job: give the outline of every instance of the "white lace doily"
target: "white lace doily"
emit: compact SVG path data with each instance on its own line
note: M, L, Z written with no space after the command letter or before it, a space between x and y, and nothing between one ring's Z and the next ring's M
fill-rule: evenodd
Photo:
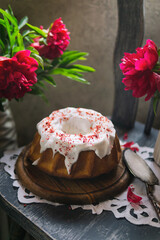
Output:
M125 218L130 222L137 225L147 224L156 227L160 227L160 224L158 220L155 212L146 194L145 184L138 179L134 179L132 183L135 189L135 194L142 197L142 200L140 204L131 204L127 199L127 190L122 193L112 200L108 200L97 205L96 206L92 205L82 205L84 206L71 205L71 209L75 209L79 207L83 208L85 210L91 210L93 214L101 214L105 210L112 211L116 218ZM11 179L13 179L13 186L17 188L17 195L19 202L24 204L24 205L32 203L46 203L54 205L60 205L60 204L47 201L36 196L22 186L18 180L15 174L14 169L17 158L19 154L22 150L22 148L13 151L9 151L5 152L4 156L0 159L0 163L5 163L4 169L9 174ZM135 144L131 147L136 147L140 150L137 153L144 159L145 159L147 163L152 169L160 181L160 168L154 163L153 158L153 148L145 147L141 147L137 144ZM160 199L160 186L157 185L155 188L155 192L156 198Z

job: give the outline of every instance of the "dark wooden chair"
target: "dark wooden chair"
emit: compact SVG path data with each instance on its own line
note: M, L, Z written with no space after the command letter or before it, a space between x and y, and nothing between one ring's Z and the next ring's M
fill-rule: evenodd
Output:
M143 4L143 0L137 1L125 1L117 1L118 5L119 20L118 31L115 48L114 55L114 63L115 85L115 92L114 107L112 116L112 120L117 127L124 129L131 129L134 127L137 110L138 104L138 99L132 97L132 93L128 91L124 93L124 85L122 84L122 80L123 76L121 71L119 67L119 64L125 52L130 52L130 53L134 52L137 47L141 46L143 40L144 30L144 25ZM144 133L148 135L150 134L154 118L153 105L153 100L151 100L147 118L146 123L144 127Z
M19 203L16 196L16 192L12 187L12 181L4 170L2 165L0 165L0 205L10 217L37 240L51 240L55 239L59 240L63 239L78 240L90 239L95 240L108 239L134 239L139 240L145 237L146 240L155 239L153 240L159 239L160 233L160 229L144 225L142 226L133 225L124 219L118 220L114 217L112 213L108 211L103 212L101 215L94 215L89 211L84 211L81 209L77 209L72 211L66 206L55 207L47 204L32 204L25 207ZM138 100L132 97L131 92L125 92L122 82L122 74L119 68L120 60L125 52L133 52L142 43L144 27L143 12L143 0L117 0L118 5L119 21L117 40L115 48L114 59L115 87L115 98L112 119L117 129L119 137L122 139L124 133L128 130L128 141L133 141L145 146L154 147L154 146L158 131L152 128L152 133L148 136L144 131L149 134L152 125L153 115L150 110L147 125L147 132L143 123L135 122ZM18 239L19 240L23 238L23 231L22 234Z

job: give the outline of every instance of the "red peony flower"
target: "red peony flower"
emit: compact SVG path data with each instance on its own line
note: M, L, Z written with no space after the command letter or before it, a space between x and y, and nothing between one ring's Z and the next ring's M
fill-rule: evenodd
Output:
M0 57L0 98L6 98L10 100L13 98L17 99L23 97L25 93L31 91L31 86L37 82L37 76L35 72L36 69L37 71L38 66L38 62L34 59L30 57L30 51L28 50L23 50L25 51L20 51L15 54L12 58Z
M147 40L146 44L144 47L136 49L136 53L125 53L125 54L120 65L120 67L125 77L122 82L126 85L125 90L132 90L133 92L132 91L133 96L138 98L147 95L145 99L146 101L150 99L154 94L157 89L160 90L160 75L152 71L158 60L158 56L157 47L153 41L149 40Z
M42 56L49 59L53 59L58 57L61 56L66 49L69 44L69 40L70 40L69 34L70 34L63 23L63 22L60 17L59 19L55 20L50 29L48 30L47 43L46 45L40 42L41 37L38 37L34 39L34 43L31 44L31 46L35 48L39 52L40 56Z

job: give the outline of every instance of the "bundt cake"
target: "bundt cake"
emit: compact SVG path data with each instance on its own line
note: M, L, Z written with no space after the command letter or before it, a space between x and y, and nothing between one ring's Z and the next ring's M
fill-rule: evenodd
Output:
M108 118L97 112L89 109L68 107L63 109L52 112L49 116L45 118L37 124L37 131L31 144L29 149L28 158L32 163L34 165L42 171L46 173L57 177L73 179L86 178L91 178L111 172L115 168L117 167L121 157L121 151L119 141L112 123Z

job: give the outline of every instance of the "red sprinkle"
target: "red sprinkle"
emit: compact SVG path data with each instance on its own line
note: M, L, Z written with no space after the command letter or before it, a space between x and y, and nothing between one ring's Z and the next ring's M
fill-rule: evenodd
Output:
M54 133L54 130L52 129L49 130L50 133Z

